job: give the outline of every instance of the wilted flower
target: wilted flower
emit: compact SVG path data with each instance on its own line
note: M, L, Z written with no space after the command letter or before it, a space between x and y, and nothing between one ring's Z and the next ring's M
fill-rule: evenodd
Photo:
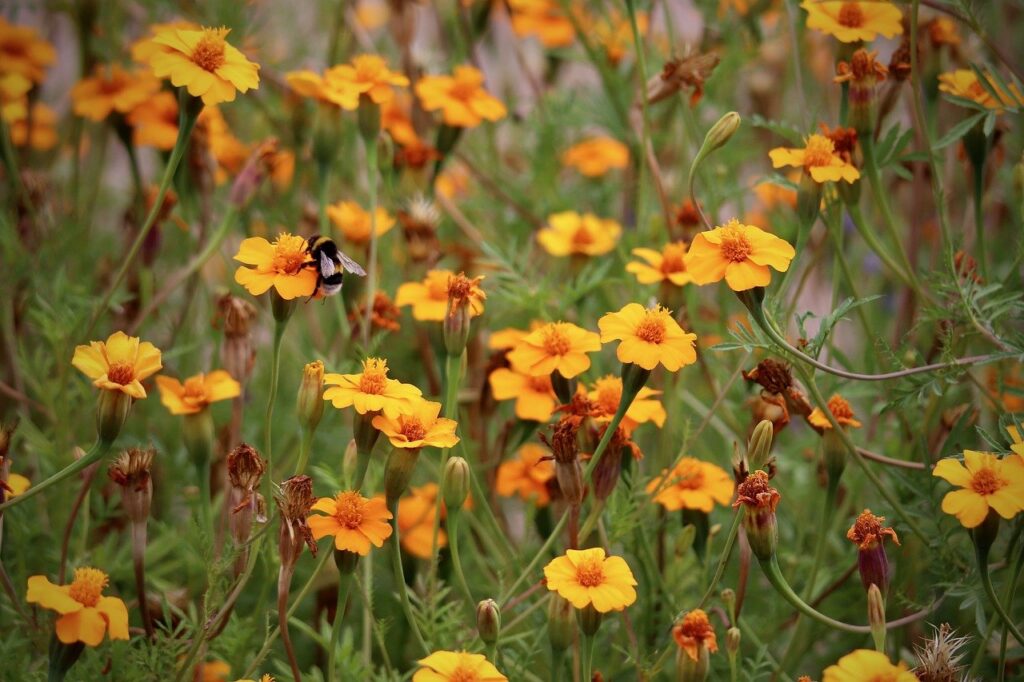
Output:
M919 664L912 670L921 682L958 682L964 679L963 674L965 666L962 662L968 653L962 650L971 642L971 637L958 637L947 622L934 628L932 636L926 640L923 646L915 644L913 649Z
M858 517L847 533L847 538L858 546L859 554L858 565L864 589L868 589L871 584L876 584L883 593L887 590L889 583L889 565L883 542L886 537L890 538L896 545L900 544L894 529L883 525L885 518L873 515L866 508Z
M708 653L714 653L718 651L716 635L706 613L700 609L695 609L686 613L674 626L672 632L676 643L691 661L696 662L707 658Z
M395 303L398 307L412 306L412 313L414 318L421 321L444 321L448 311L449 287L456 273L446 270L430 270L422 282L409 282L401 285L396 292ZM485 297L478 287L468 289L468 295L470 315L474 317L482 314L484 308L483 301Z
M743 522L751 548L756 557L762 561L773 557L778 541L778 528L775 510L780 499L780 493L770 486L768 474L761 470L755 470L738 486L736 502L732 503L734 507L743 507Z
M838 394L833 394L828 401L828 409L837 422L842 426L848 426L854 428L859 428L863 425L856 419L852 407L844 398ZM819 408L815 408L808 417L808 421L814 426L820 429L831 429L832 425L823 411Z
M291 570L301 554L303 547L309 547L311 553L315 556L317 552L317 546L307 520L310 511L315 501L312 479L305 475L298 475L285 480L281 483L280 494L276 499L280 513L279 552L282 564L282 570Z

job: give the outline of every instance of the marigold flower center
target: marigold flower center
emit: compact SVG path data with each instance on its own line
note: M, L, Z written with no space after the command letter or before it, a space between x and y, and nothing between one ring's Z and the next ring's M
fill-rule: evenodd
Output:
M540 393L550 393L552 390L550 376L542 375L543 376L527 377L527 386L532 391Z
M126 385L130 383L134 380L134 369L132 365L128 363L114 363L108 368L107 377L111 382L122 385Z
M69 586L69 596L76 601L88 607L92 607L97 604L105 587L108 583L108 576L103 572L94 568L80 568L75 570L74 579Z
M542 344L545 351L551 355L565 355L571 348L571 343L566 334L557 328L552 327L545 330L543 337Z
M415 441L422 440L426 434L426 430L424 426L418 418L414 416L404 416L400 417L401 431L402 435L409 441Z
M837 421L842 420L848 420L854 417L853 411L849 403L844 399L837 395L833 395L828 402L828 408Z
M664 341L666 333L666 327L664 319L654 311L649 311L647 315L637 326L635 334L638 338L649 343L655 344L659 344Z
M576 567L576 577L579 584L584 587L597 587L604 583L605 577L603 570L602 562L592 559L581 561L581 563Z
M838 15L838 23L844 27L853 28L860 28L864 23L864 13L858 2L844 2L841 6Z
M364 365L364 370L360 378L359 389L361 393L379 395L384 393L387 385L387 369L386 364L378 360L368 360Z
M597 411L603 414L614 414L618 407L621 400L622 390L622 386L621 382L612 379L605 381L599 381L597 387Z
M827 166L831 164L834 154L835 149L834 142L826 136L815 134L808 138L804 152L804 166L809 168L816 167Z
M191 54L191 60L199 67L209 72L214 72L225 64L225 45L224 36L221 31L205 31L203 36L194 47Z
M448 677L449 682L479 682L480 678L476 671L467 669L460 666L451 672Z
M274 254L272 263L272 267L275 272L281 274L293 275L298 273L303 267L307 259L307 255L305 252L305 241L295 242L300 244L299 249L291 244L279 240L274 242Z
M349 529L356 529L362 524L364 517L364 500L359 493L353 491L339 494L336 498L335 505L336 506L334 516L339 524Z
M721 245L721 252L724 258L732 262L743 262L748 258L752 251L752 247L747 237L738 230L729 230L722 236Z
M574 233L572 237L572 244L577 247L585 247L594 243L594 238L593 236L586 227L580 226Z
M994 469L985 468L973 474L971 482L971 489L980 495L986 496L994 494L1006 486L1007 482L1000 477Z
M684 272L686 269L683 259L685 254L685 248L680 244L668 244L664 250L660 270L663 274L667 275L679 272Z
M698 490L702 488L704 484L704 472L695 462L689 461L685 461L680 464L676 471L675 485L680 488L691 490Z
M193 377L186 380L184 384L183 398L192 401L202 400L206 394L203 382L199 378Z

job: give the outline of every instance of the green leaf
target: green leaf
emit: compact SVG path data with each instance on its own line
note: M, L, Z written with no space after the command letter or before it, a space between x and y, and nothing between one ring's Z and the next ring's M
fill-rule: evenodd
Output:
M958 141L964 136L979 122L988 115L988 111L983 111L959 122L942 137L933 144L933 150L940 150Z

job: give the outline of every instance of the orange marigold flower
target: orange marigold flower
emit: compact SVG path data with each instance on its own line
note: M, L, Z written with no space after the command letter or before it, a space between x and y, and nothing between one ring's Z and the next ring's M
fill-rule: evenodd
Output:
M386 412L373 418L371 425L388 437L391 444L396 448L417 449L425 447L452 448L461 440L455 433L458 424L453 420L439 417L442 404L421 399L413 402L408 412L390 417Z
M848 161L835 152L834 142L824 135L812 134L806 140L804 148L777 148L770 150L769 154L774 168L779 168L787 166L801 167L818 183L844 181L852 183L860 177L859 171Z
M837 664L830 666L824 670L822 682L856 682L864 680L891 682L918 682L918 677L902 662L895 665L891 663L886 654L878 651L861 649L852 652L840 658Z
M731 501L734 490L734 485L731 475L723 469L713 464L691 457L684 457L670 470L664 470L647 485L646 491L654 496L653 500L669 511L688 509L709 513L713 510L715 503L726 505Z
M960 69L949 72L943 73L938 76L939 82L939 90L953 96L973 101L982 106L1001 114L1005 107L1024 107L1024 94L1012 83L1010 93L1003 92L995 83L992 78L988 78L988 83L999 96L995 97L980 81L976 72L970 69Z
M769 285L771 278L770 267L782 273L786 271L795 255L795 249L787 242L755 226L742 224L734 218L725 225L698 233L694 238L683 261L694 283L703 285L724 280L733 291L742 291Z
M522 37L535 36L545 48L567 47L575 41L575 30L570 20L564 13L556 0L509 0L513 32Z
M361 98L366 97L375 104L383 104L394 98L394 87L407 87L410 83L405 76L389 69L387 63L381 56L372 54L362 54L354 57L349 64L344 64L333 67L325 74L325 88L332 93L329 99L343 108L349 110L354 110L359 106Z
M231 682L228 680L231 670L230 665L223 661L215 660L197 664L195 672L195 682Z
M583 550L568 549L566 554L556 558L545 566L544 571L547 588L569 601L575 608L580 609L591 606L600 613L622 610L635 602L637 583L628 565L623 558L616 556L606 556L604 549L599 547Z
M148 63L157 77L168 78L175 87L186 87L190 95L202 98L205 105L234 101L237 92L244 92L259 87L259 66L251 62L237 49L225 41L230 29L204 27L198 30L175 28L165 28L155 33L152 42L164 48L148 55Z
M177 139L179 114L177 99L171 92L161 91L150 97L133 109L128 116L128 121L133 127L133 143L137 146L149 146L166 151L173 149Z
M618 427L628 436L640 423L653 422L660 428L664 425L667 415L664 407L656 397L662 392L643 386L637 393ZM592 407L591 416L598 422L609 422L619 407L623 389L622 378L611 375L607 375L595 381L587 395Z
M400 534L400 542L402 550L411 555L421 559L428 560L432 558L433 540L433 531L437 509L438 484L429 483L419 487L410 488L409 494L400 499L397 515L397 524ZM447 545L447 536L444 528L438 528L437 545L441 549ZM384 496L378 496L381 500Z
M118 64L103 66L97 66L93 76L81 80L72 87L71 96L75 114L94 121L102 121L115 112L125 115L154 95L160 88L160 83L150 72L143 70L128 71Z
M37 83L42 83L47 68L56 61L57 54L53 45L39 36L37 30L31 27L8 23L4 17L0 17L0 75L16 74Z
M847 401L838 394L833 394L828 401L828 406L829 410L835 419L840 425L858 428L862 426L861 422L856 419L851 406ZM815 408L808 417L808 421L814 426L823 429L831 429L832 425L823 411L819 408Z
M488 93L483 87L484 78L483 73L474 67L466 65L456 66L452 75L423 76L415 85L415 91L420 100L421 106L427 111L442 110L444 123L448 126L470 128L476 127L485 119L493 122L505 117L507 110L502 102Z
M591 361L587 353L600 350L601 342L600 337L595 333L568 322L553 322L544 325L525 336L508 354L509 361L516 370L531 376L546 376L557 370L566 379L576 376L590 367Z
M411 306L413 317L420 321L443 321L447 313L449 285L456 274L448 270L430 270L422 282L411 282L402 284L396 292L395 303L398 307ZM485 296L478 286L470 295L470 313L472 318L483 313L484 307L483 302Z
M343 491L332 497L319 498L310 510L320 512L326 515L310 515L307 520L314 539L318 540L328 535L333 536L335 549L352 552L364 556L369 553L371 544L379 549L392 533L392 528L388 521L392 516L383 498L377 497L370 499L364 497L357 491Z
M404 147L421 142L413 124L410 113L411 104L407 93L401 93L381 106L381 126L392 138L395 142Z
M647 262L632 261L626 265L626 271L635 275L640 284L652 284L664 282L668 282L676 286L682 286L694 280L687 270L685 263L687 245L686 241L668 242L660 252L650 248L633 248L632 253Z
M227 371L218 370L205 374L201 373L188 378L183 383L177 379L162 375L156 377L156 383L161 395L161 402L173 415L195 414L207 408L211 403L236 397L241 394L241 386Z
M680 648L694 661L698 660L701 648L706 648L709 652L714 653L718 650L716 635L706 613L700 609L695 609L686 613L683 617L673 628L673 637Z
M121 599L102 595L109 581L107 574L95 568L77 568L74 573L74 579L70 585L57 585L52 583L43 575L31 576L28 580L27 602L36 604L61 614L56 623L56 635L63 644L82 643L89 646L98 646L107 633L111 640L129 640L127 608Z
M563 153L561 159L563 166L576 168L580 173L588 177L599 177L614 169L626 168L629 160L629 151L626 145L610 137L602 136L588 139L575 144Z
M352 405L359 414L382 412L386 415L393 417L410 412L421 396L421 391L416 387L388 377L387 361L379 358L369 358L364 360L362 374L342 374L332 373L324 375L324 384L330 387L324 391L323 398L332 402L335 408L342 409Z
M1011 440L1010 450L1024 459L1024 440L1022 440L1021 434L1016 425L1008 425L1006 428Z
M527 443L520 448L515 458L503 461L498 469L495 485L496 493L504 498L517 495L524 500L533 503L538 507L547 506L550 502L549 482L555 477L555 467L551 459L551 453L543 446L533 443Z
M364 244L369 243L371 235L371 216L369 212L354 201L340 201L326 207L327 214L336 227L340 229L346 240L355 244ZM378 237L390 231L396 221L384 208L378 207L376 211L376 233Z
M252 237L243 240L234 259L244 264L235 271L235 281L243 286L253 295L261 295L273 287L282 298L287 300L312 296L316 288L317 274L306 248L306 241L303 237L282 232L272 244L262 237Z
M602 255L614 249L621 235L622 229L617 221L610 219L602 219L590 213L580 214L574 211L566 211L549 215L546 226L538 232L537 238L542 247L553 256L583 255L588 256Z
M136 399L146 398L147 394L141 382L161 369L161 352L151 342L141 342L138 337L130 337L121 330L109 336L106 341L93 341L88 345L80 345L76 347L71 364L92 379L95 386L107 390L120 391Z
M598 322L601 343L606 343L615 340L621 341L617 349L617 357L623 363L632 363L651 371L660 363L669 371L675 371L696 361L695 341L697 335L684 331L666 308L659 306L647 308L637 303L630 303L617 312L605 314Z
M946 494L942 502L942 512L956 516L965 528L974 528L981 524L991 510L1005 519L1011 519L1024 509L1024 458L1012 456L1001 459L993 453L965 450L963 464L953 458L942 459L933 470L933 475L942 478L959 489Z
M507 682L508 678L504 675L482 654L475 654L462 651L436 651L417 662L422 667L412 676L412 682Z
M557 398L552 386L550 375L532 376L513 367L495 369L489 376L489 384L494 398L499 401L515 400L515 416L520 419L545 423L550 419L558 404Z
M892 3L876 0L856 2L833 0L804 0L800 5L808 14L807 27L833 36L842 42L873 41L879 34L889 38L903 33L902 14L899 8Z

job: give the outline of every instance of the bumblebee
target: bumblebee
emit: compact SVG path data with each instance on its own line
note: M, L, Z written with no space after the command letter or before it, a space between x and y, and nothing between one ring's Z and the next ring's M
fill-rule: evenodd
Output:
M314 260L306 266L316 268L317 274L316 288L311 298L319 294L325 297L339 293L342 288L344 271L360 276L366 276L365 270L356 262L340 250L333 239L316 234L307 239L306 252Z

